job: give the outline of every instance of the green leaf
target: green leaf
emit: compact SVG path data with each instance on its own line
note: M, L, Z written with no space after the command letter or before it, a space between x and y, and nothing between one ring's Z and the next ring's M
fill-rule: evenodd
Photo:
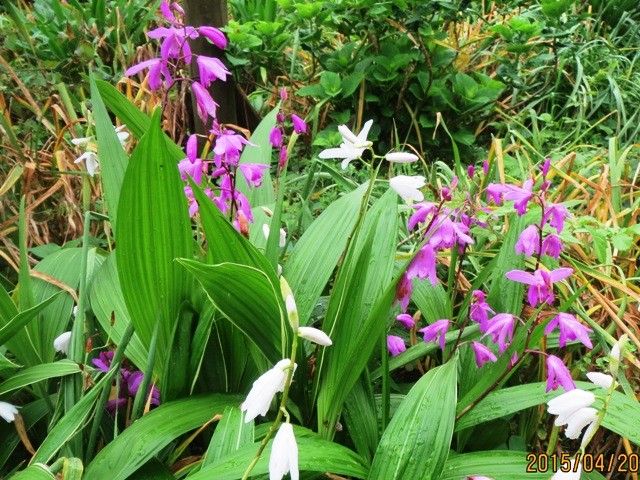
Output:
M320 80L320 84L326 94L333 97L339 94L341 90L341 81L340 77L337 73L330 71L324 71L321 75Z
M296 301L301 325L306 325L313 309L345 249L349 236L355 225L366 186L363 185L356 190L331 203L309 227L296 243L284 267L283 274L291 286Z
M40 463L48 463L55 455L85 424L94 406L99 395L107 384L111 383L115 370L112 370L101 379L54 425L32 458L29 464Z
M122 184L127 166L128 158L121 144L95 83L95 79L92 75L90 79L91 99L92 103L101 173L100 178L103 186L105 199L108 209L112 226L115 230L117 223L117 215L118 205Z
M381 439L368 476L368 480L420 479L428 480L438 478L448 457L455 419L455 405L457 393L457 359L455 358L445 365L432 369L413 386L397 410Z
M323 350L318 369L318 423L324 438L331 438L335 432L335 425L347 395L362 373L375 347L385 331L390 307L395 295L396 280L391 281L398 228L397 195L390 189L378 201L367 214L361 231L351 244L332 291L327 313L322 328L333 340L332 348Z
M205 456L202 462L202 467L215 463L226 456L233 453L246 445L252 445L254 440L254 422L245 423L242 413L238 407L227 407L224 412L221 419L216 428L210 442Z
M55 478L53 474L49 470L47 466L42 464L35 464L37 465L32 465L25 469L10 477L11 480L54 480Z
M254 267L233 263L224 263L213 265L208 265L197 261L181 258L178 262L186 268L202 286L211 301L226 318L247 335L272 363L276 363L281 357L281 330L284 320L282 316L279 299L281 293L275 289L264 272Z
M428 281L415 281L413 289L412 300L418 307L424 319L430 324L441 319L449 319L453 317L450 297L445 290L442 284L433 285Z
M142 137L150 127L151 121L149 117L141 111L134 105L110 83L106 81L96 79L95 84L102 100L108 109L120 119L123 123L127 125L127 129L138 139Z
M309 435L307 430L294 427L299 453L299 467L300 471L319 472L323 473L327 472L361 479L366 477L367 468L359 456L344 446L324 440L315 435ZM255 456L259 445L255 443L244 447L213 464L204 468L194 475L188 476L189 480L235 480L241 478L246 468ZM268 464L272 440L264 451L252 472L252 477L268 474Z
M560 394L556 391L545 392L546 383L533 383L503 389L490 393L456 423L456 431L471 427L481 423L508 416L528 408L543 404ZM640 403L619 392L614 393L603 420L603 426L640 446ZM596 395L600 394L594 404L594 408L601 408L603 404L602 400L603 390L589 382L576 382L577 387L584 390L591 390Z
M192 397L166 403L155 409L138 420L125 430L114 440L106 445L86 468L85 478L96 479L124 480L130 478L135 471L160 452L170 443L185 433L198 428L210 421L215 415L223 412L226 407L239 404L241 400L238 396L213 394L204 396Z
M22 328L26 326L46 307L58 296L58 293L52 295L45 300L27 310L25 310L19 313L12 318L0 328L0 345L10 342L13 337ZM17 357L20 357L20 350L15 351L10 347L10 348Z
M503 450L494 450L468 453L457 455L452 452L447 461L439 480L458 480L473 476L485 476L499 480L522 480L523 478L535 480L548 480L553 473L551 469L551 460L546 471L536 471L538 463L533 463L527 459L528 452ZM605 480L603 476L597 472L583 472L581 478L585 480Z
M15 374L0 385L0 396L8 393L28 385L30 385L46 379L60 377L82 372L79 365L70 360L61 360L57 362L39 365L28 368Z
M91 308L102 328L107 335L115 344L119 345L130 322L130 318L125 303L118 276L116 264L116 252L111 252L95 274L92 283L90 294ZM127 345L126 356L141 370L146 369L147 351L135 333Z
M279 103L275 108L264 117L254 131L250 138L251 145L246 145L240 159L241 164L249 163L271 165L272 155L272 146L269 141L269 136L271 129L275 126L277 113L280 109ZM262 183L259 187L252 188L247 185L246 180L242 174L238 173L236 180L238 189L246 195L252 207L263 206L273 203L275 199L272 181L270 175L269 170L265 170Z
M145 347L149 347L155 323L159 322L157 365L161 379L180 306L189 289L190 279L187 274L174 260L178 257L191 257L193 244L188 208L176 163L179 158L172 155L160 126L161 110L156 110L150 129L141 139L131 157L123 182L118 215L118 228L116 232L116 253L117 269L125 302L136 332Z

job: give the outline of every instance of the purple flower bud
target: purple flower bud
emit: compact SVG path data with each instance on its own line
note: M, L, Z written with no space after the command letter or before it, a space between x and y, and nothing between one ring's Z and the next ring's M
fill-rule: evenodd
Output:
M482 166L483 172L486 176L489 172L489 162L486 158L483 162Z
M209 26L202 26L197 28L198 33L206 38L215 45L219 48L224 50L227 45L227 39L223 32L217 28Z
M280 127L276 126L271 129L269 136L269 140L272 146L277 148L282 146L283 140L283 133Z
M308 129L306 122L301 118L295 114L292 114L291 117L292 122L295 133L300 134L306 134Z
M475 166L473 165L469 165L467 168L467 174L469 178L473 178L473 177L475 173Z
M213 99L207 90L199 82L192 82L192 91L196 101L198 114L203 123L207 123L207 118L209 117L215 118L216 116L217 103Z
M282 87L279 91L280 100L285 101L288 99L288 95L287 91L285 87Z
M396 316L396 320L400 323L407 329L411 329L415 327L415 322L412 316L406 313L403 313Z
M406 346L404 340L400 337L392 335L387 335L387 347L389 352L392 356L396 356L405 351L406 351Z
M288 156L288 152L286 147L282 146L279 151L279 161L278 166L281 171L285 166L287 162Z
M276 116L276 120L278 124L282 124L285 120L285 115L280 111L279 111Z
M551 164L551 158L549 157L547 157L543 163L542 167L541 168L543 178L547 178L546 177L549 171Z

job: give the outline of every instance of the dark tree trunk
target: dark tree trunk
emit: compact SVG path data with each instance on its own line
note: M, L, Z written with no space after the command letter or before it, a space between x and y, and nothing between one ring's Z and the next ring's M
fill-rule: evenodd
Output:
M217 110L217 118L220 123L229 123L253 130L259 121L259 117L251 107L246 97L240 90L233 78L228 78L226 82L219 81L213 82L209 88L210 93L219 106ZM185 0L186 23L195 27L206 25L220 28L225 26L228 21L227 0ZM224 61L224 54L221 50L204 38L199 38L192 41L191 45L193 53L219 58ZM195 129L199 133L206 133L208 126L204 126L197 115L194 100L192 99L193 120ZM196 74L197 68L194 56L192 71Z

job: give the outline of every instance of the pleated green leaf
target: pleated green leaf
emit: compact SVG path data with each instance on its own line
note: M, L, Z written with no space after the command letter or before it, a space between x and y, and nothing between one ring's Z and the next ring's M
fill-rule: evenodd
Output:
M360 234L351 245L332 291L327 313L322 328L334 340L331 348L324 349L318 364L318 423L323 437L332 438L343 403L365 368L375 347L385 331L390 308L395 295L395 280L391 281L397 233L397 196L390 189L368 212Z
M16 314L13 318L9 319L0 329L0 345L10 342L13 337L23 328L36 318L39 313L46 307L51 304L58 294L56 293L29 309ZM16 348L14 352L20 358L20 349ZM11 345L10 346L10 350L12 350Z
M349 236L355 225L366 186L363 186L333 202L322 213L309 227L296 243L285 265L283 274L291 286L295 297L301 324L307 324L312 311L345 249Z
M95 274L91 285L90 298L91 308L100 325L107 335L118 346L130 322L130 318L125 303L118 276L116 262L116 254L112 251ZM146 367L147 351L136 334L131 337L126 349L126 356L141 370Z
M220 414L229 406L237 405L242 401L239 397L231 395L216 395L200 396L169 402L155 409L134 423L101 450L87 467L85 473L85 478L97 480L124 480L130 478L135 471L160 452L170 443L182 435L203 425L213 418L216 414Z
M294 427L299 453L299 471L329 473L362 479L366 476L367 467L359 456L344 446L324 440L315 435L309 435ZM258 442L244 447L217 462L202 469L198 473L188 476L189 480L235 480L241 478L246 468L255 456L258 448ZM272 442L270 442L252 472L252 477L268 473L268 465Z
M128 158L118 138L113 125L95 83L93 75L90 80L91 99L95 124L97 145L101 171L100 178L103 186L104 194L112 226L116 229L118 204L122 184L127 166Z
M0 384L0 396L21 388L47 379L65 376L81 372L79 365L71 360L61 360L57 362L39 365L28 368L15 374L7 380Z
M505 388L491 393L481 401L458 421L455 427L457 431L499 418L505 417L535 406L543 404L561 393L557 391L545 392L546 383L541 382ZM614 393L603 420L603 426L627 439L640 446L640 403L619 392ZM602 398L605 391L589 382L576 382L577 387L584 390L590 390L597 395L593 408L601 408L603 404Z
M11 480L54 480L55 478L53 474L49 470L46 465L38 464L36 465L32 465L10 477Z
M496 451L476 452L457 455L451 454L445 465L439 480L460 480L474 475L485 476L499 480L520 480L524 479L539 480L548 480L554 473L550 470L543 472L527 471L527 452L519 451ZM591 480L604 480L603 476L595 471L588 473L583 473L581 478Z
M455 358L446 364L430 370L414 385L398 408L381 439L368 476L368 480L420 479L424 480L437 479L442 471L449 453L455 419L455 405L457 393L457 359Z
M55 425L50 431L32 458L29 464L42 463L48 463L55 455L69 440L75 436L85 423L96 403L97 398L107 384L111 383L115 370L113 370L98 381ZM97 408L104 408L100 406Z
M123 183L119 206L116 236L116 260L119 279L126 306L138 336L145 347L149 346L155 324L159 322L157 367L161 370L165 364L174 327L182 300L186 297L190 282L188 275L174 260L178 257L191 257L193 244L188 208L177 166L177 157L172 154L160 125L160 110L157 110L148 131L140 140L130 159Z
M226 408L221 419L218 424L211 439L205 456L202 462L202 468L215 463L228 455L233 453L246 445L253 445L254 439L254 422L245 423L241 410L236 406Z
M213 265L208 265L197 261L181 258L178 262L186 268L202 286L211 301L221 313L247 336L264 354L271 362L277 362L281 357L281 330L283 322L279 300L281 294L272 284L264 272L254 267L233 263L224 263Z

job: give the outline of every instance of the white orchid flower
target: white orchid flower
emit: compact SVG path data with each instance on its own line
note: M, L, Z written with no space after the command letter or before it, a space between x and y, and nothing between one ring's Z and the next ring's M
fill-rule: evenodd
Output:
M299 480L298 453L298 448L292 426L289 422L281 424L273 440L269 462L269 480L281 480L288 472L292 480Z
M420 158L416 155L411 153L405 152L390 152L385 155L385 159L390 162L395 163L411 163L416 161Z
M245 422L249 422L254 419L259 415L264 416L267 414L271 403L276 394L284 390L287 374L287 369L291 367L292 363L290 359L283 359L272 368L258 378L254 383L247 397L241 406L241 410L245 412Z
M54 340L53 345L55 350L64 354L68 355L69 348L71 336L71 331L66 331L61 334Z
M342 159L341 168L346 169L351 161L361 157L365 149L372 147L372 142L368 141L367 136L374 121L368 120L364 125L361 131L356 135L345 125L339 125L338 130L342 136L343 141L339 148L331 148L323 150L318 156L322 159Z
M332 342L330 338L326 333L321 330L311 327L298 327L298 335L303 338L319 345L324 346L331 346Z
M557 426L566 425L565 436L571 439L577 439L587 425L591 424L597 419L598 413L595 408L590 407L596 399L593 393L579 389L573 389L552 399L547 402L549 414L558 415L554 423Z
M419 189L425 186L425 177L421 176L412 176L400 175L390 179L389 182L391 188L407 203L416 202L420 202L424 200L424 195Z
M18 408L10 403L0 401L0 417L4 419L6 422L10 423L14 421L16 416L18 413Z

